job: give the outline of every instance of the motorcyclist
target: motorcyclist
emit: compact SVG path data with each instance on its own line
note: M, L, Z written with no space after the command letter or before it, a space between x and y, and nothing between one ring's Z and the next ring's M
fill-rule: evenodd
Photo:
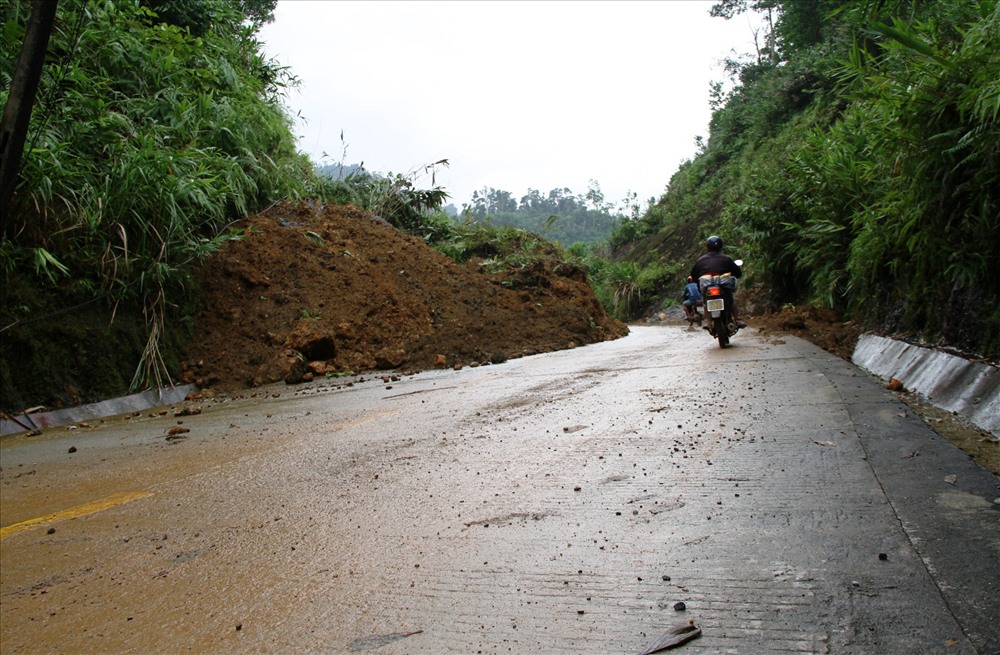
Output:
M697 309L703 304L702 299L698 285L692 277L688 276L686 285L682 295L682 306L688 321L701 321L701 315Z
M723 241L719 236L712 235L706 241L707 252L699 257L694 264L690 273L692 279L696 280L705 275L722 275L728 273L738 280L742 275L742 270L731 257L722 253ZM733 318L739 328L746 328L746 324L739 317L734 296L732 302L732 310Z

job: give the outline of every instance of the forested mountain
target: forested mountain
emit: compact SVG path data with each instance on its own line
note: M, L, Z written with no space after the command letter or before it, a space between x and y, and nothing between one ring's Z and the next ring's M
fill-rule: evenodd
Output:
M611 203L606 202L597 182L592 180L587 193L583 196L575 195L569 188L553 189L544 196L539 190L531 189L518 200L509 192L488 187L473 192L471 203L462 206L462 218L486 222L493 225L517 228L536 233L566 246L576 243L597 244L605 241L622 218Z
M726 19L747 11L765 12L771 23L754 61L728 62L737 84L726 94L716 85L710 135L703 148L672 177L666 193L639 219L622 223L611 238L617 258L682 271L710 232L724 235L730 253L746 260L753 280L764 283L774 303L817 303L833 307L873 328L916 336L993 356L1000 355L1000 61L1000 11L995 0L810 0L725 0L713 6L712 13ZM672 294L675 280L662 283Z

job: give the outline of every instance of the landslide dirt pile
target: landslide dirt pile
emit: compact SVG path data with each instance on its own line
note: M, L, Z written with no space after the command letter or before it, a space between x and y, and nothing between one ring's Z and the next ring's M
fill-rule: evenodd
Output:
M776 312L766 312L752 316L749 320L750 324L766 336L777 334L791 334L807 340L824 349L850 362L862 329L852 321L843 321L833 310L808 306L806 307L786 307Z
M509 358L573 347L625 336L626 325L610 317L594 295L581 269L548 259L505 274L485 274L477 258L464 267L435 251L419 238L405 235L366 212L350 206L317 206L304 203L279 205L246 221L247 237L229 243L196 273L204 299L182 380L226 391L284 380L291 383L327 375L391 369L406 371L501 362Z

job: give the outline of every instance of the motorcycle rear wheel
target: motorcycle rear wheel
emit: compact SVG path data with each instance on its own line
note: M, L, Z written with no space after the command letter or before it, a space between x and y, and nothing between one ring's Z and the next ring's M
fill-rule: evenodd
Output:
M714 319L714 328L719 344L720 348L725 348L729 343L728 328L723 317L721 317Z

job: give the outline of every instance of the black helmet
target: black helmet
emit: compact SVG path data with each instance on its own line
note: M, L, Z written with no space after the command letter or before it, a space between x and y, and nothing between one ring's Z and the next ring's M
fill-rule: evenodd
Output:
M717 236L713 235L708 238L707 241L706 246L709 251L721 252L723 246L723 242L721 238Z

